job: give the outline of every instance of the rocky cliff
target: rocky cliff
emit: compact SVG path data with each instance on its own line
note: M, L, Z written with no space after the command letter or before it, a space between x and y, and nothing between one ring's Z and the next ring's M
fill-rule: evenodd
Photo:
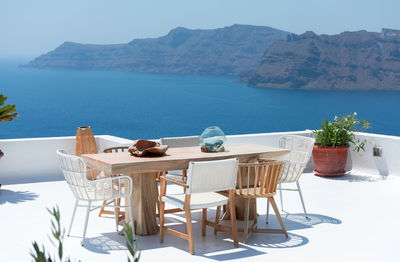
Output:
M391 90L400 89L400 30L382 29L381 33L361 31L355 32L345 32L338 35L318 35L312 32L307 32L301 35L290 34L285 41L278 41L269 46L264 55L262 61L257 69L241 78L242 81L252 86L282 88L327 89L386 89Z
M210 30L191 30L181 27L171 30L166 36L150 39L135 39L127 44L107 45L97 45L66 42L54 50L35 59L25 66L39 68L78 69L95 70L113 70L139 72L157 72L193 74L230 75L239 75L256 69L266 49L273 41L286 39L287 32L263 26L234 25L228 27Z

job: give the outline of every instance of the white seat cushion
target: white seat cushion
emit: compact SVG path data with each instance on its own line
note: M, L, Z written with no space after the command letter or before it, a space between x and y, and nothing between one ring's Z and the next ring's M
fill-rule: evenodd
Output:
M195 193L191 194L191 199L190 203L191 205L191 209L208 208L222 205L227 204L228 200L228 198L227 197L217 193L212 192L208 192L206 193ZM162 201L182 209L184 208L185 194L170 194L172 195L167 195L162 197Z

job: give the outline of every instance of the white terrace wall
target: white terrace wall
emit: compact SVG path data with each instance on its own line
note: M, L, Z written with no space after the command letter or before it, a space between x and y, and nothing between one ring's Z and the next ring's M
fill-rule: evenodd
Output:
M63 149L72 154L75 152L75 137L65 137L37 138L18 139L0 140L0 147L6 155L0 161L0 184L9 184L59 180L63 179L62 175L59 169L57 157L55 153L55 149ZM366 152L356 152L350 151L348 162L347 169L356 172L372 174L376 174L381 176L394 175L400 176L400 162L397 158L400 147L400 137L361 133L357 135L360 139L367 139ZM265 133L242 135L233 135L227 136L227 144L250 143L255 143L273 146L278 146L278 140L280 136L289 134L296 135L313 136L310 130L296 132ZM119 145L130 145L132 140L106 135L95 136L98 147L100 151L106 148ZM383 157L374 157L372 153L372 148L376 145L383 148ZM313 168L311 161L308 170L310 172Z
M373 174L374 175L378 175L384 178L390 175L400 176L400 137L394 136L383 135L366 133L357 133L356 138L367 141L365 147L365 151L355 152L350 149L349 159L350 165L352 168L352 172ZM373 156L373 147L382 147L382 156Z
M68 137L31 138L21 139L16 139L0 140L0 149L5 153L4 157L0 161L0 184L26 183L33 182L60 180L63 178L55 151L60 148L71 154L75 154L75 136ZM104 148L120 145L130 144L131 140L105 135L103 136L95 136L98 147L101 152Z
M0 147L5 154L0 161L0 184L9 184L48 181L62 180L63 176L59 168L58 160L55 151L60 148L71 154L75 154L75 136L68 137L31 138L0 140ZM302 132L269 133L242 135L233 135L227 137L227 143L256 143L273 146L277 146L279 137L285 134L309 135L311 131L300 131ZM97 145L100 153L107 147L130 145L133 141L132 140L106 135L95 136Z

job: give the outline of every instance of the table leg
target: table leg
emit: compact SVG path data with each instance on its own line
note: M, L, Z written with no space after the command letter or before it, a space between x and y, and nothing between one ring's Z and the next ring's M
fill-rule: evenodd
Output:
M245 210L246 202L244 198L235 198L236 214L237 219L242 220L246 219L245 218ZM255 199L251 199L250 201L249 210L249 219L252 220L254 219L255 210L254 209L254 203Z
M158 227L156 221L156 182L155 178L157 173L153 172L154 173L135 173L129 174L133 181L133 187L132 194L131 198L133 207L133 215L135 219L135 233L138 235L150 235L158 233ZM129 221L129 212L125 212L128 214L127 221Z
M237 198L236 196L235 201L235 206L236 216L237 220L244 220L245 218L245 199L243 198ZM255 214L254 208L254 204L253 204L255 200L253 199L250 200L249 213L249 219L252 220L254 219L254 212ZM226 211L227 213L224 218L224 220L229 220L230 218L229 212L230 214L229 208L227 205L225 210L223 210L224 214Z

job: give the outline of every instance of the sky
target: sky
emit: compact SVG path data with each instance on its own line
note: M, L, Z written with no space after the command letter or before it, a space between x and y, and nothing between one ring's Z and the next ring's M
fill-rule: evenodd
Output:
M399 15L400 5L400 0L240 0L85 0L0 0L0 57L35 57L52 50L66 41L99 44L126 43L136 38L158 37L167 34L171 29L180 26L192 29L208 29L224 27L234 24L264 25L299 34L310 30L320 34L336 34L346 31L354 31L363 30L379 32L383 28L400 29L400 19Z

